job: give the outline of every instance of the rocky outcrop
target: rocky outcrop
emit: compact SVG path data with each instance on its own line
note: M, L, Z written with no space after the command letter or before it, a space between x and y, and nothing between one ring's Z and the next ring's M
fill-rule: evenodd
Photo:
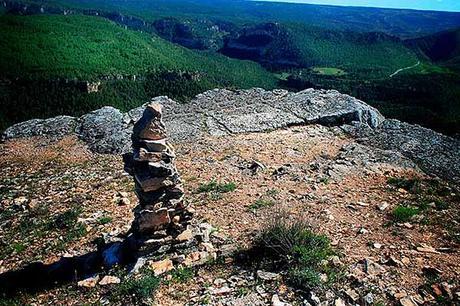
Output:
M180 104L166 97L157 97L152 101L163 104L164 108L164 120L170 137L176 141L183 141L195 139L207 135L217 136L237 133L258 132L296 125L319 123L326 125L340 125L357 121L374 128L385 119L378 111L361 101L347 95L340 94L336 91L327 91L310 89L295 94L284 90L267 91L256 88L251 90L233 91L222 89L211 90L199 95L187 104ZM140 119L145 108L145 105L124 113L112 107L104 107L79 118L67 117L59 117L43 120L32 120L14 125L6 130L2 136L3 140L18 138L44 135L58 138L68 134L76 133L93 151L101 153L125 153L130 151L131 141L130 136L135 122Z
M359 100L332 90L316 90L310 89L295 93L282 90L267 91L258 88L248 90L234 91L222 89L211 90L197 96L187 104L180 104L166 97L157 97L153 101L164 105L164 121L170 138L174 141L189 141L209 135L220 136L233 134L265 131L298 125L318 124L328 126L340 126L366 146L396 153L415 162L424 172L459 181L460 175L459 155L460 141L421 127L393 120L387 120L374 108ZM62 116L45 120L32 120L14 125L6 130L2 136L3 140L41 135L57 138L74 133L94 151L101 153L125 153L130 151L131 143L130 137L135 122L140 119L145 109L145 105L124 113L112 107L105 107L79 118Z
M79 119L79 128L77 132L79 136L93 151L102 153L125 152L129 149L129 144L125 141L129 137L130 133L126 128L125 115L118 110L112 107L104 107L83 116Z
M52 138L59 138L66 135L71 134L75 132L79 123L77 119L73 117L67 116L60 116L44 120L42 119L34 119L16 124L7 129L2 135L2 139L8 139L30 137L41 135L45 135Z
M353 136L357 137L359 142L370 147L397 152L412 160L423 170L427 173L450 179L456 181L460 181L460 140L449 137L423 127L406 123L391 119L388 119L375 129L370 129L357 123L354 127L344 127L345 130L350 132Z
M216 51L223 47L224 43L224 38L229 32L233 32L236 27L231 23L219 21L213 21L205 19L199 19L181 20L170 17L156 20L152 24L158 35L165 39L183 46L190 49L207 50L211 50Z

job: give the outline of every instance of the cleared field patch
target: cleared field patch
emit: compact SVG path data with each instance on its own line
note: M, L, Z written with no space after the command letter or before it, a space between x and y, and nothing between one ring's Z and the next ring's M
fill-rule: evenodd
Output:
M339 76L346 75L347 73L343 70L338 68L330 67L315 67L311 69L314 73L322 75Z

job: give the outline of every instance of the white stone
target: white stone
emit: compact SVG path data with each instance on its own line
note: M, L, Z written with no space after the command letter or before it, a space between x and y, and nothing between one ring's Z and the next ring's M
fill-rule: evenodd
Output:
M273 295L271 300L272 304L272 306L290 306L290 304L280 301L280 300L277 294Z
M257 273L258 278L259 278L266 281L271 281L278 280L282 277L279 274L275 273L268 272L260 270L258 270Z
M99 283L99 285L105 286L103 285L117 284L121 283L121 281L118 277L112 276L107 275L106 277L105 275Z
M80 281L77 284L79 287L92 288L96 286L99 280L99 276L97 274L96 276L90 277Z

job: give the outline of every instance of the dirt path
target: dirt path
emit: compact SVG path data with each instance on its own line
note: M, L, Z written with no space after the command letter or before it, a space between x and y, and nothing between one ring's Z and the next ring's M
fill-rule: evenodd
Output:
M389 78L391 78L395 76L401 72L407 70L412 69L420 65L421 62L419 60L416 64L411 66L399 69L389 76Z

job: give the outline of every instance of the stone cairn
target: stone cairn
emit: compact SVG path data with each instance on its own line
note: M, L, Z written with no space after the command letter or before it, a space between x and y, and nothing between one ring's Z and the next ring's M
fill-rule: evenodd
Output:
M171 265L175 258L177 262L190 266L204 262L217 255L210 241L210 235L213 228L208 224L194 224L193 209L189 207L184 199L184 191L181 184L181 180L174 163L175 155L173 147L168 143L165 126L162 120L162 105L153 101L146 108L140 120L134 125L132 137L133 147L133 153L129 172L134 176L135 190L139 200L138 205L135 209L135 216L132 227L132 232L136 242L139 256L162 257L167 253L171 255L172 261L168 258L166 263L159 263L162 267Z
M162 230L183 231L192 217L186 209L184 198L184 192L181 186L181 181L174 163L175 154L173 148L168 142L165 126L162 120L162 105L157 103L151 103L146 108L141 119L134 125L132 138L133 144L133 174L135 181L136 193L139 199L139 204L135 213L134 232L142 236L148 236Z

